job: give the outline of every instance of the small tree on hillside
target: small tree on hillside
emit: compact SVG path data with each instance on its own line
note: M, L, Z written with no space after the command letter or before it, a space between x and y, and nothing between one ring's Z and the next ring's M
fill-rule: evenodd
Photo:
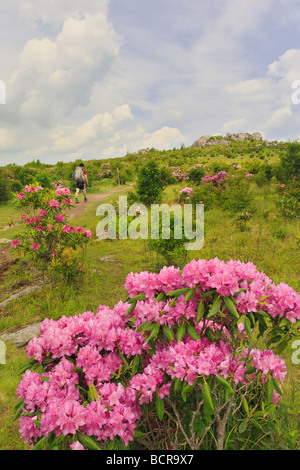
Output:
M139 170L136 186L136 191L139 198L140 202L148 206L155 203L159 203L161 199L163 189L165 185L165 175L164 174L158 165L154 160L150 160Z

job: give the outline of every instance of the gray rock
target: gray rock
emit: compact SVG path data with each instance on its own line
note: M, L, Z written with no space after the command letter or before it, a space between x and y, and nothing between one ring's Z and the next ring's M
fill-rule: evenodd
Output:
M221 139L219 138L214 138L214 136L206 135L202 136L191 145L191 148L201 148L209 146L222 145L229 145L231 140L238 142L243 141L247 141L245 140L252 139L258 141L262 141L262 136L259 132L249 133L243 132L238 133L227 133L225 137Z
M0 240L0 244L4 244L11 243L11 240L6 238L1 238Z
M19 299L17 298L23 297L31 293L32 292L37 291L43 289L44 285L39 285L37 286L29 286L17 293L12 295L7 299L4 301L0 303L0 309L4 307L8 304L14 300Z
M37 323L30 324L22 328L11 333L4 334L0 336L1 340L5 342L5 341L9 341L15 344L17 347L21 347L27 344L31 339L39 334L40 324L40 322L35 322Z

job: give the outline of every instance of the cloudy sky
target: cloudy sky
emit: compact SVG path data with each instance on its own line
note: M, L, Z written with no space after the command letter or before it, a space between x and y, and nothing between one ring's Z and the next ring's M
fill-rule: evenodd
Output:
M189 146L202 135L225 134L229 132L261 132L265 139L294 140L300 136L300 8L298 0L45 0L0 0L0 164L15 163L22 164L37 158L44 162L71 161L77 158L89 159L96 158L119 157L146 147L161 149L179 148L183 144ZM6 100L3 104L3 83L6 89Z

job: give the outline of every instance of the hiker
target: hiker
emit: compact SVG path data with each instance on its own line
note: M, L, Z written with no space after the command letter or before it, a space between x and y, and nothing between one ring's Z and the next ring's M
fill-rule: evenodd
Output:
M79 191L82 190L84 195L84 202L88 201L87 200L86 195L86 190L88 183L87 172L84 168L84 164L80 163L73 174L73 179L76 185L75 198L75 202L79 204L78 197Z

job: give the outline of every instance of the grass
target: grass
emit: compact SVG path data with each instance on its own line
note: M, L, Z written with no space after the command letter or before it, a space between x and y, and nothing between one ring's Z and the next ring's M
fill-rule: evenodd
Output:
M111 306L127 296L124 287L125 276L131 271L158 270L165 261L149 251L145 240L121 240L93 241L86 246L85 257L88 271L79 289L75 290L61 286L45 286L43 290L17 300L0 311L0 332L13 330L23 325L48 318L58 319L62 315L76 315L88 310L95 311L101 305ZM232 215L217 207L205 213L205 235L203 248L199 251L189 251L187 260L201 258L209 259L215 257L223 260L236 259L246 262L251 261L275 282L285 282L299 291L299 252L296 235L299 230L298 221L284 222L285 238L276 238L271 233L274 211L274 203L272 191L267 187L258 188L255 184L255 199L254 204L257 209L249 224L249 231L241 232L234 225ZM16 389L20 379L18 368L26 361L24 348L17 349L13 344L7 344L6 365L0 365L0 449L20 449L27 448L18 436L18 424L11 422L13 415L13 408L17 401ZM291 440L298 439L294 435L299 425L300 400L298 387L300 372L299 366L292 363L291 359L293 351L290 345L284 354L288 367L288 376L285 385L285 396L282 411L281 424ZM0 290L1 301L5 298L15 282L23 280L34 283L38 274L28 264L21 270L15 264L1 281ZM95 235L97 223L96 210L99 203L91 203L83 214L72 223L91 229ZM164 201L171 201L184 185L178 184L167 187L164 193ZM10 215L10 206L0 206L0 222ZM12 239L16 232L16 226L3 232L3 236ZM108 185L101 185L102 191L107 191L113 187ZM105 202L118 199L117 192Z

